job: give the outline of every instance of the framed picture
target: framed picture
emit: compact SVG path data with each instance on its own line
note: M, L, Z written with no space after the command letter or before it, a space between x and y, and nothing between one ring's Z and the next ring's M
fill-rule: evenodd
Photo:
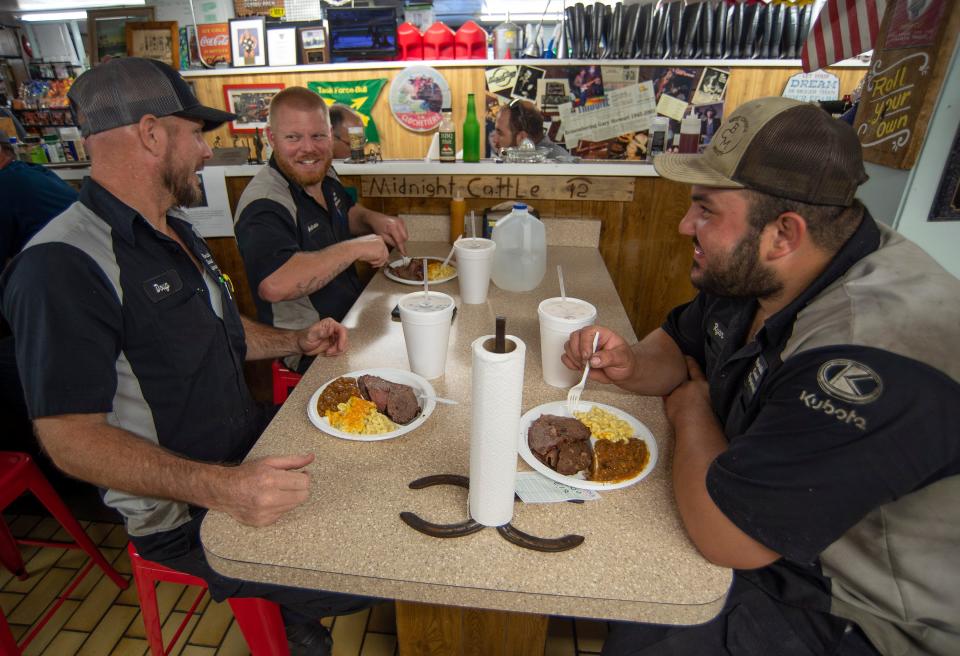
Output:
M91 66L113 57L127 56L126 32L125 28L127 23L140 22L152 22L154 18L154 6L120 9L87 10L88 52Z
M149 22L129 23L125 25L127 55L154 59L164 62L176 69L180 67L178 22L173 21Z
M300 64L309 64L326 63L330 61L330 47L325 26L320 25L313 26L298 27L298 41L300 45Z
M231 19L229 23L232 59L234 67L257 66L267 66L266 22L262 16L255 18Z
M274 95L286 87L281 83L274 84L249 84L223 85L223 90L227 111L237 114L238 118L230 123L231 131L235 133L254 133L258 128L262 130L266 128L270 102Z
M297 37L296 28L292 27L279 27L267 29L268 59L269 66L295 66L297 63Z

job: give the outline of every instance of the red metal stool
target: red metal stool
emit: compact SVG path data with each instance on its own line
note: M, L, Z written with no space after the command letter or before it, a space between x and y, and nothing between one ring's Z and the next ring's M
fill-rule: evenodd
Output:
M133 543L128 543L128 549L134 580L137 590L148 642L153 656L166 656L177 642L207 590L207 583L201 578L171 569L158 563L143 558L137 553ZM272 602L257 598L229 598L229 603L250 650L252 656L290 656L284 625L279 606ZM197 586L201 588L189 610L173 636L168 647L164 646L155 586L158 581Z
M274 360L272 364L273 400L275 405L281 405L287 398L290 392L297 384L303 376L286 368L279 360Z
M22 650L26 648L92 568L96 564L120 589L125 589L129 584L107 561L85 532L31 458L26 453L0 451L0 512L28 490L42 503L73 539L74 543L29 539L14 539L4 521L0 517L0 563L22 580L29 576L26 570L17 543L35 546L83 550L90 558L82 570L17 647ZM8 640L13 640L6 622L3 618L0 622L0 653L20 653L7 645Z

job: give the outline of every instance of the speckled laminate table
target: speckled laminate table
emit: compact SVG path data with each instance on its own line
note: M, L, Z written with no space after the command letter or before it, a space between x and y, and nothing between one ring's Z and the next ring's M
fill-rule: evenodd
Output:
M583 398L613 405L631 413L650 427L658 442L661 457L654 473L632 487L604 493L601 500L578 504L516 504L513 526L537 536L553 537L575 532L587 538L579 548L561 554L526 551L503 540L492 528L460 539L437 540L414 531L398 518L406 509L434 522L453 523L466 518L466 491L448 486L408 490L408 482L434 473L469 473L470 344L476 336L493 333L495 314L508 316L508 333L519 336L527 345L523 409L565 398L565 392L542 383L536 305L544 298L559 295L555 266L562 263L568 293L592 301L598 308L599 322L633 339L630 324L598 251L594 247L550 247L547 274L538 289L525 294L503 292L491 284L487 305L460 305L451 335L445 376L432 382L439 395L460 400L457 406L440 406L421 428L397 439L374 442L345 441L324 435L308 421L305 404L320 384L349 371L373 367L408 368L400 322L391 321L390 310L403 294L416 290L377 274L344 322L350 330L350 351L339 358L316 360L249 456L314 451L311 499L268 528L249 528L218 512L209 513L202 526L202 540L213 568L233 577L436 604L520 612L681 624L702 623L720 612L732 572L706 562L687 539L673 500L670 473L672 440L659 398L644 398L589 382ZM446 255L449 245L425 241L408 247L413 255ZM456 280L435 287L456 297Z

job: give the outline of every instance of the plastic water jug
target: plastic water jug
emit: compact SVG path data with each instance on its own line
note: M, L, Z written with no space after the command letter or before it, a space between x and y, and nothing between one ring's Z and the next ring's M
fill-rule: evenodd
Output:
M519 292L529 291L537 287L543 279L546 267L546 241L544 224L529 213L525 204L519 203L513 205L513 211L497 222L493 230L492 239L496 244L493 261L492 280L502 290Z

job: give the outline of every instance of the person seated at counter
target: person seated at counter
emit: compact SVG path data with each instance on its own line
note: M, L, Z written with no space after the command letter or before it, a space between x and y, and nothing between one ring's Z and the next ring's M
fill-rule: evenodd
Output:
M309 498L311 453L279 454L242 462L267 423L266 413L252 400L243 374L243 361L294 354L337 356L348 346L346 328L329 318L294 332L261 325L240 316L228 283L206 245L179 209L201 198L197 172L213 154L202 135L236 116L201 105L177 71L159 61L128 56L103 63L79 76L68 92L93 162L76 203L50 222L11 263L0 283L0 301L17 340L17 358L36 435L53 462L67 474L102 487L104 502L122 514L131 541L143 557L205 579L215 600L235 596L265 597L281 605L294 653L329 654L330 637L317 618L354 612L370 604L365 598L241 581L221 576L208 566L198 532L207 508L224 512L248 526L267 526Z
M349 128L363 127L362 118L351 108L338 102L328 107L331 130L331 134L333 138L332 149L332 158L337 161L351 158L351 149L349 137ZM336 175L332 165L327 173Z
M0 207L0 271L42 227L77 200L77 192L47 167L18 160L16 152L5 132L0 130L0 198L4 199ZM31 431L16 362L14 338L9 333L4 320L0 316L0 416L7 432L6 448L22 447L32 452L37 450Z
M0 198L4 199L0 207L0 270L14 255L18 253L34 234L77 199L77 191L47 167L18 160L16 152L5 132L0 131Z
M378 268L388 261L388 246L394 246L404 255L407 232L404 221L355 204L338 180L328 175L332 156L331 131L327 105L315 92L302 87L290 87L275 95L270 105L267 134L274 151L270 161L247 185L237 205L235 232L261 322L282 328L299 329L327 316L340 322L364 289L353 263L364 262ZM285 361L288 366L303 373L313 360L294 355Z
M569 159L570 155L562 146L552 141L546 134L544 130L544 119L543 115L532 102L524 100L514 100L509 104L501 107L496 119L491 141L495 154L504 148L513 147L518 147L524 139L528 139L538 148L546 149L546 155L548 159L560 160Z
M673 310L661 326L632 347L609 329L589 327L571 335L562 361L577 370L589 359L592 379L646 395L665 395L665 410L675 433L673 480L680 516L693 543L708 560L736 571L724 611L710 623L687 628L614 623L602 653L606 655L725 654L740 656L960 654L960 505L960 454L956 428L960 423L960 362L953 351L960 340L960 282L912 242L874 220L854 194L866 179L861 148L853 129L815 106L783 98L765 98L743 104L725 120L702 155L661 155L653 161L660 176L692 185L691 204L678 229L693 240L692 282L700 290L692 301ZM595 332L600 334L597 354L589 356Z

